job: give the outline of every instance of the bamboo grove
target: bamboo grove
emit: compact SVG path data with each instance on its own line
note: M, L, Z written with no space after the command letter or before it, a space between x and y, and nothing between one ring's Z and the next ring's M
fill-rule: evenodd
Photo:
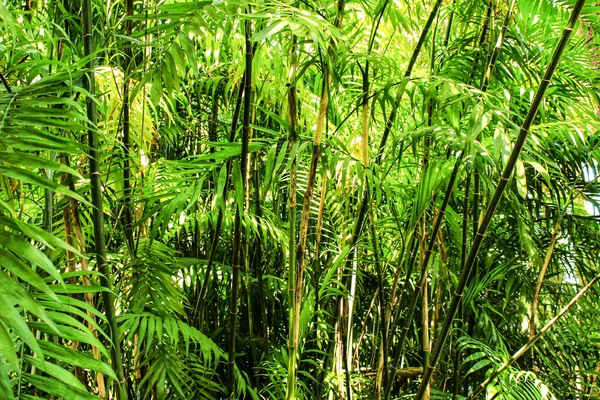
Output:
M0 11L0 399L407 399L590 399L600 397L600 185L599 6L592 0L319 0L315 1L49 0L5 0Z

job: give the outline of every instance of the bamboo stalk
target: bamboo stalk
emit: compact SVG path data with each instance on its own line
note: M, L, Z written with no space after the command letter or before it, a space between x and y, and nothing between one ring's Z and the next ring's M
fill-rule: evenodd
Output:
M324 64L322 78L321 93L316 127L312 145L313 149L303 205L298 241L295 248L295 264L290 263L290 272L295 269L295 277L292 287L295 291L294 302L292 306L294 311L290 324L294 329L289 333L293 336L289 342L292 351L289 355L287 396L288 400L295 399L296 370L295 366L299 335L299 321L302 302L303 276L306 265L305 255L309 224L310 206L312 201L318 166L321 155L321 146L322 136L325 129L327 110L329 103L330 68L334 57L333 48L330 44L328 51L328 59ZM334 25L339 28L344 7L345 0L339 0ZM290 252L294 251L290 247Z
M131 208L132 195L130 163L130 105L131 101L130 96L130 77L132 66L132 46L129 42L124 49L124 58L123 99L123 134L122 138L123 158L123 183L124 233L130 252L133 254L134 250L133 225L133 218ZM133 29L131 17L133 14L133 0L126 0L125 31L125 37L131 38Z
M421 332L422 338L422 344L423 364L427 365L431 351L430 346L429 320L428 309L428 285L424 285L423 292L421 297L422 301L421 304L422 328ZM429 400L430 396L430 382L427 382L425 392L423 396L425 400Z
M493 216L507 185L526 140L531 127L547 91L551 80L569 40L586 0L577 0L572 12L568 23L556 48L551 61L536 93L529 111L520 129L519 134L503 173L473 241L465 267L462 272L439 337L431 356L429 365L425 368L422 381L416 399L421 400L426 388L426 383L430 377L436 365L446 340L453 320L464 292L465 286L476 259L484 237Z
M468 231L469 215L468 211L469 203L469 197L471 177L470 173L467 177L465 184L465 195L463 201L462 237L461 252L461 269L465 266L468 249ZM454 363L454 375L453 380L454 384L453 393L453 399L455 400L458 396L460 384L460 352L457 347L454 351L455 352ZM461 330L463 324L461 319L457 324L457 332ZM463 303L461 302L459 313L462 315L463 311Z
M263 259L263 250L260 237L256 237L254 245L255 249L254 262L254 269L257 280L257 292L260 316L259 317L259 329L264 342L263 345L264 358L268 358L269 350L267 312L265 301L264 282ZM261 231L261 223L263 216L259 180L258 157L253 157L254 171L254 191L255 211L258 222L258 231ZM254 363L258 363L257 359Z
M253 243L252 269L251 271L250 248L250 242L249 238L243 238L243 247L245 274L245 286L246 302L245 306L248 325L248 331L251 360L253 370L257 367L259 358L255 331L257 328L262 331L266 326L260 320L263 314L261 304L264 300L262 290L262 248L260 238L256 236ZM245 189L244 196L244 212L250 210L250 200L252 195L255 200L254 207L255 214L257 218L257 231L261 231L262 210L258 169L257 164L257 157L253 154L249 152L247 162L247 171L253 170L253 174L247 173L244 185ZM252 289L252 276L256 276L259 293L253 296ZM254 311L254 300L255 296L259 305L259 316L257 317ZM259 390L259 376L255 375L255 387ZM256 110L253 109L251 117L252 122L256 119ZM249 141L254 140L254 131L250 130ZM254 186L254 193L251 192L251 186ZM250 102L254 102L253 96Z
M396 117L397 112L407 84L412 74L413 69L433 23L442 4L442 0L437 0L432 9L422 31L416 46L412 53L410 61L404 74L404 78L395 100L389 117L386 122L382 138L379 145L379 149L377 157L377 164L380 164L388 137Z
M475 235L478 230L480 217L480 207L479 207L481 195L481 178L479 170L477 169L476 156L473 165L473 198L472 205L473 203L472 220L472 234ZM473 337L475 325L475 315L473 312L469 312L467 316L467 334L469 337ZM479 259L476 257L472 275L477 277L479 274ZM463 393L468 393L470 375L464 377ZM463 269L465 266L468 248L464 254L465 260L461 264Z
M88 262L85 256L85 240L81 226L78 200L71 198L63 210L63 214L66 242L76 248L83 255L79 260L82 271L89 271ZM99 397L106 398L106 387L104 375L100 372L96 372L96 379ZM73 271L77 270L76 261L76 255L67 250L66 255L68 269ZM67 184L70 190L75 192L76 188L72 176L64 173L61 178L62 182ZM94 295L90 292L83 293L84 300L90 307L95 308ZM98 347L92 345L92 354L95 359L100 360L101 356ZM97 339L98 333L93 323L88 321L87 326ZM93 285L85 274L81 278L83 285L88 286ZM62 157L63 164L70 168L69 159L65 154ZM96 322L96 316L88 310L86 312L92 321Z
M490 57L488 65L484 73L481 88L483 92L487 91L489 84L489 82L493 74L498 56L499 56L506 33L509 21L511 19L515 4L515 0L511 0L508 11L505 18L501 31Z
M401 83L397 94L389 117L386 121L376 158L376 164L381 164L384 150L396 117L399 106L409 80L419 55L433 23L442 4L442 0L437 0L425 24L404 74L404 78ZM355 245L361 233L367 208L366 192L361 201L354 230L350 240L351 246Z
M242 235L241 212L240 208L244 204L237 204L234 226L233 260L231 282L229 335L228 346L228 371L227 388L230 399L235 393L235 355L239 289L239 272L242 261ZM248 174L248 161L250 126L251 112L252 76L253 47L250 41L251 21L245 21L245 79L243 124L240 163L242 185L245 186Z
M414 314L419 296L424 284L426 284L427 268L433 252L433 248L444 217L453 188L456 179L464 156L464 150L459 156L455 164L445 193L443 202L436 219L428 247L425 253L425 256L422 262L421 274L418 287L416 290L416 294L412 297L408 312L405 318L405 322L395 358L392 364L392 369L398 364L400 356L403 354L407 336ZM487 30L483 28L480 42L482 44ZM386 399L388 399L391 391L391 385L388 385L386 393ZM488 69L493 69L493 67L488 66ZM489 21L488 17L485 21ZM497 48L499 52L500 47Z
M305 267L305 254L309 222L310 204L312 200L314 187L321 149L321 138L324 130L326 113L329 101L328 87L329 81L329 73L324 71L323 78L323 83L316 130L313 142L313 151L303 206L301 223L298 240L295 252L295 264L290 266L290 271L295 268L295 278L293 284L294 293L293 300L294 300L293 307L294 312L291 323L293 327L292 353L289 355L290 359L290 363L296 363L295 359L297 351L299 332L299 322L302 300L302 289L303 275ZM287 397L288 400L295 399L295 384L288 390ZM290 378L295 382L295 366L292 371L294 375ZM288 376L290 375L290 371L288 371Z
M287 387L287 397L295 396L296 368L296 361L297 339L295 335L296 327L295 311L296 297L296 284L297 280L296 275L296 219L297 163L297 156L293 155L290 171L290 184L288 228L289 248L288 300L289 304L288 366ZM294 147L297 140L297 102L296 91L297 57L295 48L297 39L293 36L291 47L290 66L290 85L288 93L288 110L290 126L289 139L289 146L290 152Z
M223 211L220 207L219 209L213 232L207 265L203 280L198 294L196 298L196 302L192 316L192 322L195 322L198 327L202 319L201 316L201 311L203 308L203 303L207 290L216 254L224 216ZM237 126L241 110L245 85L245 76L238 90L229 139L230 143L234 142L237 130ZM229 184L229 177L231 173L233 159L227 160L227 168L225 184L223 190L223 196L226 197Z
M321 236L324 217L326 194L328 186L328 176L326 172L322 176L320 194L319 208L315 230L315 257L312 266L312 283L315 294L314 303L314 309L311 324L314 327L318 326L321 315L321 304L322 299L319 293L320 289L319 285L320 279L321 259L320 254L322 234ZM321 358L319 354L323 347L323 343L322 332L318 329L312 329L307 332L308 336L305 341L304 350L308 356L304 359L299 360L300 364L298 370L308 371L312 369L316 375L317 371L317 366ZM320 385L316 381L315 385Z
M553 228L550 241L546 253L543 264L540 269L531 305L531 309L529 321L529 339L531 340L535 335L535 320L539 301L539 297L546 272L550 262L558 237L566 209L568 208L573 199L573 195L572 193L564 208L560 212ZM533 367L534 354L532 347L530 356L531 362L531 366Z
M411 299L408 311L406 315L402 333L397 348L396 354L390 368L396 368L400 358L404 351L407 335L410 329L420 294L426 282L428 265L432 255L438 233L441 227L444 217L458 173L460 165L462 164L463 152L456 161L448 183L443 202L435 221L434 227L431 234L428 245L425 251L421 266L419 282ZM386 400L390 397L393 380L386 387Z
M107 264L104 231L101 173L99 169L98 148L98 132L96 124L97 119L96 104L93 98L95 94L95 77L94 72L95 64L93 56L94 48L92 26L92 17L91 0L82 0L83 33L84 55L89 58L86 67L88 71L85 75L85 87L89 94L86 99L87 117L90 122L88 130L88 153L93 210L94 240L96 252L96 260L98 269L101 273L100 284L108 290L102 292L102 296L107 320L109 324L110 335L112 342L110 346L112 363L118 379L116 383L116 400L127 400L127 393L124 387L125 378L121 355L120 342L115 312L114 295L111 289L112 284L110 270Z
M353 250L354 254L350 277L350 285L347 297L347 311L345 316L346 322L345 359L346 363L345 374L345 380L346 396L347 400L353 400L352 381L352 366L351 362L352 354L353 332L353 318L357 284L358 258L358 249L356 246ZM342 341L341 348L344 348Z
M387 320L385 310L387 309L385 299L384 284L384 274L379 255L379 248L375 226L375 215L373 211L373 205L371 204L369 208L371 231L371 237L377 275L379 296L374 296L378 298L381 322L380 330L381 330L382 351L381 356L383 357L382 364L383 371L388 371L389 366L388 365L389 352L388 341L388 333L386 327L386 322ZM381 390L381 385L385 386L387 375L384 373L380 375L379 383L376 383L376 391L378 394Z

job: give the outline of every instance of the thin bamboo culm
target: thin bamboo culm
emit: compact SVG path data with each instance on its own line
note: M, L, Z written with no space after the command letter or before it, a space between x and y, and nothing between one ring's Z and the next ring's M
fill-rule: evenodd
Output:
M94 99L95 93L95 76L94 72L95 62L93 57L94 49L92 26L92 13L91 0L82 0L84 55L89 58L86 67L88 71L85 77L85 85L89 94L86 99L87 115L90 122L88 133L88 154L93 212L94 240L96 253L97 267L101 274L100 283L106 290L102 292L102 296L106 317L109 325L112 344L110 346L112 366L116 373L118 380L116 384L116 400L127 400L127 392L125 388L125 379L121 353L119 335L115 311L114 296L112 291L111 274L107 262L104 229L102 190L98 149L98 133L96 123L97 119L96 104Z
M237 321L239 290L239 278L240 268L243 262L242 259L242 247L243 226L241 222L241 216L243 204L237 204L234 225L233 252L233 265L231 280L230 313L228 349L228 364L227 389L229 397L232 398L235 394L235 358ZM250 134L251 104L253 47L250 38L250 21L246 21L245 24L245 79L243 120L240 165L242 186L247 182L248 168L249 138ZM244 190L248 189L243 187Z
M462 298L467 280L473 267L483 240L492 218L508 183L524 145L531 127L543 100L562 55L567 45L586 0L578 0L573 8L569 21L555 50L551 61L536 93L529 111L522 125L517 139L503 173L473 241L465 267L462 272L444 322L429 362L425 369L416 399L421 400L425 392L428 382L437 363L446 340L459 304Z

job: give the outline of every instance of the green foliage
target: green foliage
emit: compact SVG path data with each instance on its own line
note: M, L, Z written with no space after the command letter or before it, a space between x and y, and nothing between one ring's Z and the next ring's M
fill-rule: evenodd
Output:
M390 382L391 398L404 398L417 392L427 355L423 350L424 335L436 345L469 248L514 146L515 141L575 1L523 0L507 1L443 0L411 71L406 70L434 2L349 1L277 2L155 0L135 3L128 17L125 2L92 1L96 96L86 91L80 1L8 1L0 4L0 399L81 399L117 396L111 349L122 349L128 398L155 399L288 398L288 365L297 365L294 398L313 399L386 398L383 389ZM441 359L431 381L431 398L466 398L489 376L560 310L581 287L595 277L600 254L598 162L600 155L597 84L598 6L588 1L547 93L486 235ZM488 397L512 399L598 398L599 331L596 288L485 389ZM96 105L100 171L110 281L108 287L94 260L95 237L86 142L90 122L85 111L91 101ZM242 182L241 99L250 96L248 181ZM303 282L294 287L299 267L290 263L303 217L308 221ZM119 343L112 343L106 308L100 298L109 286L114 289ZM251 94L238 91L244 85L246 23L253 53ZM313 143L324 87L328 87L322 144ZM240 267L239 310L231 309L233 271ZM288 348L291 322L299 323L298 351ZM124 102L128 100L130 140L123 143ZM235 362L230 365L230 320L235 319ZM234 243L235 214L240 210L241 241ZM298 322L292 312L296 290L302 293ZM530 322L537 282L541 285L534 323ZM235 388L228 394L226 385L229 368L234 370ZM407 340L397 366L393 363L403 333ZM421 273L429 242L433 243L430 265ZM424 303L417 287L422 274L428 295ZM288 96L295 101L297 123L293 124ZM441 217L440 233L431 239L433 225ZM240 265L233 265L233 251L241 248ZM312 195L306 216L300 205ZM314 188L308 178L316 170ZM370 158L364 163L363 143Z

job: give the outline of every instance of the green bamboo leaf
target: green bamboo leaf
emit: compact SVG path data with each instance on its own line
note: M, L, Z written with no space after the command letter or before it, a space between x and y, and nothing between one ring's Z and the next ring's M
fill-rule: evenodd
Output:
M48 325L55 333L59 332L57 327L51 319L50 319L48 314L23 286L19 285L16 281L0 271L0 294L10 299L12 303L17 304L33 314L48 324Z
M13 370L17 371L19 367L19 358L16 352L13 341L10 334L7 330L3 322L0 320L0 352L6 359Z
M190 2L179 2L171 4L162 4L156 7L158 10L164 13L189 14L193 12L197 12L203 9L208 5L210 5L214 2L210 1L192 1Z
M531 160L524 161L533 167L542 177L547 186L551 186L551 182L549 173L547 169L542 165L539 163L532 160Z
M42 305L44 305L48 308L53 307L51 308L57 311L61 311L64 313L61 315L67 315L66 313L72 314L77 316L83 321L92 326L94 330L107 339L105 340L110 340L110 337L105 333L100 325L96 322L95 318L91 317L89 311L87 312L82 311L81 309L74 306L60 303L53 303L43 302ZM102 320L103 318L99 318Z
M182 387L179 377L180 376L177 371L174 371L170 368L167 372L169 382L176 390L182 399L186 397L186 395Z
M217 207L224 211L225 211L226 207L224 194L226 190L226 182L228 177L227 174L227 165L223 165L219 173L217 182L215 202Z
M41 371L53 377L58 381L60 381L65 384L84 391L86 390L85 386L69 371L49 361L45 361L38 358L32 357L28 355L24 356L25 361L34 366Z
M45 354L69 364L75 365L101 373L114 379L118 379L110 366L103 362L78 351L76 351L64 346L58 345L52 342L46 341L40 341L40 347L44 350Z
M3 230L0 230L0 243L5 247L29 262L40 267L54 279L62 283L62 277L53 264L44 253L43 253L28 242L13 234L11 234Z
M283 19L270 25L257 32L252 36L251 41L258 42L267 39L272 36L278 33L282 30L288 25L288 21L285 19Z
M77 271L73 271L63 272L61 275L63 279L64 280L68 280L72 278L76 278L85 276L86 277L91 277L100 278L103 276L101 272L96 270L75 270Z
M16 277L31 285L33 287L47 294L55 300L59 301L55 294L38 274L34 272L30 266L25 265L25 263L17 257L4 249L0 248L0 264Z
M42 351L35 337L28 326L23 317L17 310L11 302L8 302L5 296L0 296L0 309L3 311L0 314L0 319L5 325L9 329L18 335L24 343L28 345L36 354L43 355Z
M172 318L168 318L164 320L165 330L167 332L167 336L171 339L171 344L174 345L178 342L179 334L179 333L176 320Z
M177 37L181 45L182 45L183 51L187 59L187 65L191 67L192 74L194 77L198 76L198 62L196 57L196 53L194 45L190 38L185 34L181 34Z
M484 357L486 357L486 354L482 351L478 351L471 354L467 357L464 359L463 363L466 363L472 361L478 360ZM477 348L480 346L478 345L473 345L475 346L471 348ZM469 347L463 347L466 349Z
M224 148L222 150L218 150L212 153L208 153L191 157L193 161L208 161L219 162L227 160L231 158L238 157L241 155L241 143L220 143L204 142L204 144L211 146L215 146ZM248 147L250 153L260 151L267 143L255 141L250 143Z
M277 151L278 144L272 145L267 154L267 158L266 163L264 176L265 176L262 189L262 194L266 193L270 186L272 176L275 163L275 159ZM281 151L284 153L286 151Z
M65 284L63 285L54 285L50 286L53 292L57 294L62 293L67 293L71 294L78 293L92 293L105 292L110 290L101 286L93 285L87 286L75 284Z
M155 326L156 330L156 337L158 342L161 343L163 342L163 328L164 320L166 319L159 319L157 318Z
M181 77L185 76L187 71L186 72L187 65L185 61L185 56L181 47L177 43L173 43L173 44L170 48L170 53L173 59L173 61L178 73Z
M9 365L2 363L0 366L0 398L5 399L11 399L11 400L15 398L13 391L14 380L12 380L10 375L12 371L10 371Z
M36 151L45 150L59 151L76 154L81 154L82 146L77 144L71 140L56 135L50 134L42 130L33 127L23 126L13 127L9 126L5 126L3 130L3 137L0 137L0 143L7 147L16 149Z
M141 351L140 350L142 343L150 343L147 339L148 327L148 318L146 317L142 317L140 322L138 334L140 339L138 343L137 351Z
M30 171L20 168L0 166L0 175L15 179L23 182L32 184L73 198L85 204L90 204L87 200L78 194L48 179Z
M467 372L466 375L470 375L470 374L483 368L486 366L491 364L491 361L487 359L483 359L474 364Z
M166 53L164 61L162 62L162 66L161 70L162 74L162 79L164 83L165 93L167 97L171 97L173 93L173 89L175 85L174 83L177 79L176 73L176 69L174 65L174 61L170 53Z
M150 98L152 103L154 107L157 107L159 103L163 93L162 78L160 71L155 71L152 76L152 83L150 93Z
M152 344L154 339L155 327L155 323L156 321L154 317L149 317L147 320L147 330L146 343L148 344ZM151 346L147 345L145 351L146 356Z
M493 111L489 110L485 111L484 107L480 102L474 108L471 115L468 128L467 139L467 143L472 143L487 126L491 120L492 112Z
M99 340L88 330L84 331L68 326L64 325L59 325L59 333L61 337L71 340L89 344L99 349L103 356L108 358L109 354L107 350ZM34 328L46 333L51 334L55 334L57 333L50 330L47 324L36 322L30 322L29 325Z
M72 121L63 120L56 118L49 117L45 118L38 113L30 115L20 115L13 117L7 118L6 123L15 126L33 127L37 127L41 126L53 128L62 128L68 130L80 128L85 128L83 125L77 124Z
M5 217L0 217L0 223L10 227L13 229L19 230L33 240L37 241L53 249L56 248L61 248L79 256L82 256L80 252L72 246L57 238L57 237L34 225L26 223L18 219L9 219Z
M157 378L155 382L155 383L157 391L157 397L161 399L165 398L166 382L166 368L162 367L157 375Z
M43 121L48 120L47 123L34 124L34 126L55 126L50 124L54 124L56 119L60 122L67 122L71 119L72 124L70 129L85 128L85 124L80 124L72 121L73 120L81 120L82 122L86 122L85 114L83 114L79 111L70 110L60 106L55 106L53 101L48 104L41 104L45 107L32 106L34 102L28 99L19 104L19 108L12 108L10 114L11 118L15 118L14 125L20 125L24 121L28 126L27 119L31 117L33 121ZM13 122L13 120L8 121Z
M98 397L91 394L86 391L47 377L25 373L23 374L23 378L34 386L54 396L61 397L65 399L92 400L98 400Z
M67 325L73 327L89 334L93 336L93 334L84 323L80 322L79 320L68 314L56 311L46 310L46 315L54 322L63 325Z
M84 301L74 298L74 297L61 294L57 294L57 296L62 305L66 307L76 307L83 310L87 313L94 316L98 319L104 323L106 319L105 315L96 308L94 306L90 305ZM51 300L42 295L38 295L37 298L46 300L51 302Z
M527 198L527 183L525 169L523 161L519 159L516 163L515 169L516 183L518 192L523 198Z

